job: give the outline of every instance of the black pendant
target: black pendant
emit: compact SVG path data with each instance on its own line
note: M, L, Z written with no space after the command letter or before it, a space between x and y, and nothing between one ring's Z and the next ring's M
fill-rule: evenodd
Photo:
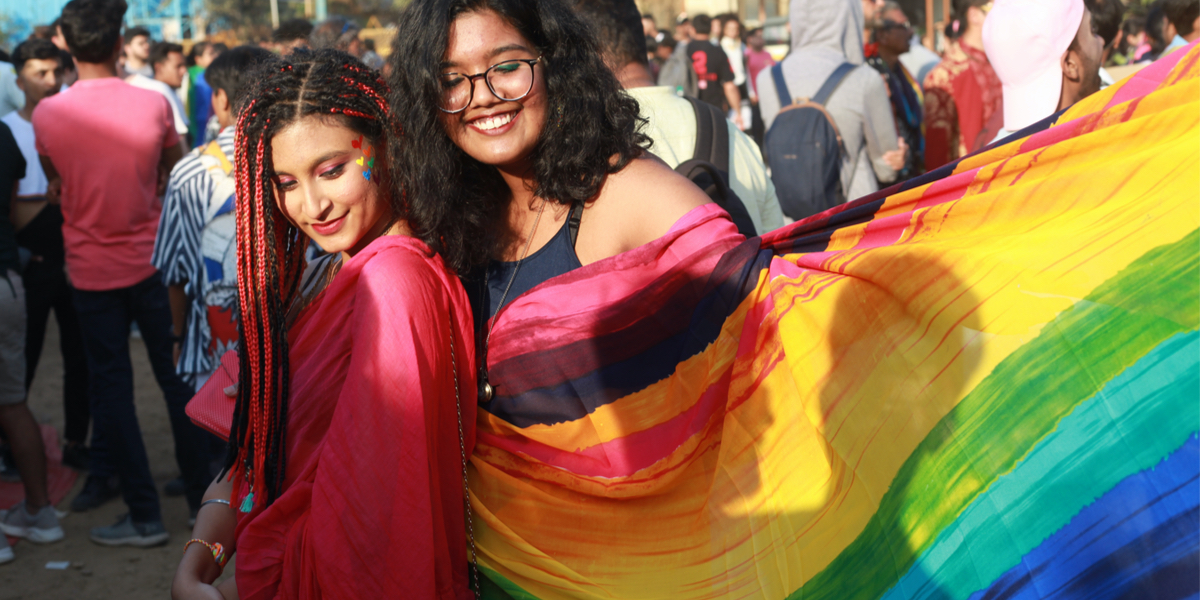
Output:
M478 402L481 404L491 401L494 396L494 388L489 383L487 379L487 375L485 370L481 369L478 378Z

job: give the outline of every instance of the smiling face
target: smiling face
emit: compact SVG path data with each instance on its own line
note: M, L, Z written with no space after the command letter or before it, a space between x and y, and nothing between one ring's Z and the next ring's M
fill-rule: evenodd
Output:
M493 94L482 77L475 80L473 94L465 110L454 114L441 113L440 118L448 136L472 158L507 171L522 173L528 170L532 152L544 127L547 111L544 70L540 61L533 69L533 85L525 97L515 101L505 101ZM518 30L492 10L467 12L458 17L450 27L448 46L441 69L442 73L481 74L496 63L516 59L536 59L540 53Z
M382 234L391 220L391 207L377 184L384 160L379 160L372 142L334 118L314 116L306 117L288 126L274 136L271 143L277 205L289 221L329 253L339 252L351 257Z

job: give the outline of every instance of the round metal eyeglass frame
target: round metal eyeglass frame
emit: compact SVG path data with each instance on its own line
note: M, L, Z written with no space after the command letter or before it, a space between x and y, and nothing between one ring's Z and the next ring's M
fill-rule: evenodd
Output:
M445 113L452 114L460 113L470 106L474 93L475 79L483 78L488 89L496 98L506 101L517 101L527 97L533 87L536 77L536 71L534 67L541 61L542 55L534 59L513 59L500 62L489 67L483 72L472 75L459 74L468 80L470 88L466 104L461 108L454 110L448 110L439 105L438 109ZM522 62L528 64L531 70L531 76L529 88L522 94L514 98L506 98L497 93L488 77L492 70L503 65L514 62ZM444 76L452 73L445 73L441 76Z

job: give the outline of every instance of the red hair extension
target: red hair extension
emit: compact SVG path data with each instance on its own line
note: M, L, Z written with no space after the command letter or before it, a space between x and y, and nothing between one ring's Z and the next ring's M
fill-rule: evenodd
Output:
M330 110L333 112L339 112L348 116L356 117L365 119L374 120L374 117L353 109L339 108L335 108Z
M237 279L240 336L239 359L241 378L230 438L231 451L226 466L230 474L240 475L253 495L252 505L269 505L282 492L287 468L287 418L290 380L287 313L295 301L302 278L307 241L277 208L274 175L270 164L272 136L283 127L308 116L341 113L355 119L349 126L368 136L380 147L381 159L386 161L398 130L385 97L388 89L377 77L340 52L299 53L284 65L259 72L247 106L239 111L235 136ZM407 199L402 196L391 198L395 219L407 216ZM382 184L392 194L389 180Z

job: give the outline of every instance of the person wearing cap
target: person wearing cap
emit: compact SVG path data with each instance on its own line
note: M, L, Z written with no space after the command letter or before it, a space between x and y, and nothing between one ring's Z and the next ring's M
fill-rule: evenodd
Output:
M1003 85L1003 103L1004 125L993 141L1002 139L1070 106L1100 89L1101 82L1099 72L1104 46L1103 40L1094 33L1090 13L1082 0L996 0L983 27L983 40L986 53Z
M925 168L931 171L964 156L973 150L982 130L993 114L1001 110L1002 97L1001 83L983 50L982 35L983 23L992 5L991 0L955 0L955 16L947 29L955 37L947 43L942 62L932 69L924 79Z

